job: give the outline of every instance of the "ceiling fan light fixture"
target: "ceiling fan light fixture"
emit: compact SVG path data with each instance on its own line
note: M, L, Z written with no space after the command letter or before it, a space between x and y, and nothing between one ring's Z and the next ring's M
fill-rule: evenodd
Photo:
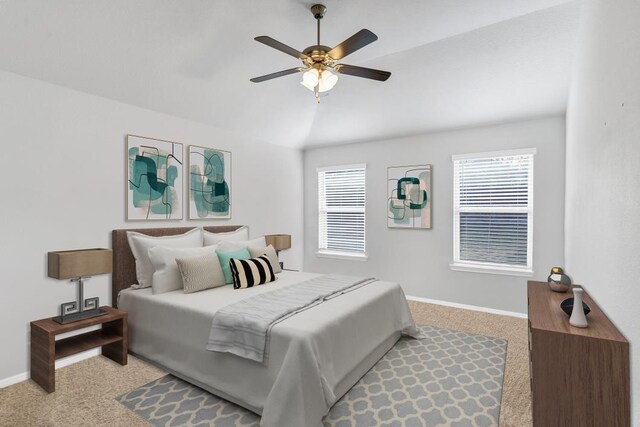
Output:
M334 73L327 69L323 69L319 82L319 92L323 92L331 90L334 87L338 80L338 74Z
M314 91L315 86L312 86L303 80L299 83L311 91Z
M334 87L338 80L337 74L332 72L328 69L320 70L313 68L304 73L301 84L311 91L315 91L316 87L320 93L329 91Z
M366 29L362 29L333 48L321 44L320 33L320 23L326 12L326 5L316 4L311 7L312 13L317 22L317 33L316 44L299 51L268 36L257 36L255 40L266 45L296 58L302 62L302 66L253 78L249 80L256 83L300 72L303 73L301 84L314 93L316 99L319 103L319 93L331 91L336 84L339 78L338 74L344 74L379 81L385 81L391 76L390 72L345 64L336 62L377 40L377 35Z
M302 79L301 84L313 92L318 83L320 74L319 70L315 68L311 68L303 74L303 78Z

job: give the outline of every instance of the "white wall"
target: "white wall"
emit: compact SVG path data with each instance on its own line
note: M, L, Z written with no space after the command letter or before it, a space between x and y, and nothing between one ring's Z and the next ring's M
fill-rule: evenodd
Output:
M88 247L110 247L110 230L118 228L184 226L191 225L248 224L253 236L276 232L293 234L293 249L281 253L286 264L299 268L302 264L302 207L297 201L302 199L302 152L256 141L248 141L216 128L177 118L0 71L0 137L1 151L0 186L2 195L0 229L0 270L2 274L2 293L0 297L0 380L28 371L29 321L56 315L59 310L58 304L75 299L75 287L67 282L47 278L46 255L48 251ZM176 141L188 144L214 147L232 151L232 185L233 219L223 221L125 222L125 135L129 133ZM87 282L84 293L88 296L99 296L102 304L110 304L110 276L99 276Z
M583 4L578 54L567 115L566 226L566 261L568 272L586 288L632 344L632 400L635 425L640 422L640 353L635 346L640 342L640 326L638 306L640 299L640 31L640 0L585 0Z
M471 153L533 147L537 148L534 177L534 279L546 280L550 267L563 264L564 177L565 117L552 117L529 121L396 139L314 149L305 151L305 270L323 272L336 271L349 274L373 275L377 278L398 281L408 295L510 311L526 313L526 278L491 274L452 271L448 265L452 262L453 232L453 177L452 154ZM368 261L356 261L321 258L316 256L318 238L317 167L354 163L367 163L367 222L366 227ZM433 164L432 230L387 229L385 210L386 202L386 167L407 164Z

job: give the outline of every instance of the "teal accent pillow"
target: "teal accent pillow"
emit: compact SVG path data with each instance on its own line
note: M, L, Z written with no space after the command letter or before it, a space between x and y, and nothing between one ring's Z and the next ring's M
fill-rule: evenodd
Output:
M230 267L230 259L234 259L245 260L251 258L251 254L247 248L243 248L239 250L228 251L216 250L224 276L226 285L233 283L233 279Z

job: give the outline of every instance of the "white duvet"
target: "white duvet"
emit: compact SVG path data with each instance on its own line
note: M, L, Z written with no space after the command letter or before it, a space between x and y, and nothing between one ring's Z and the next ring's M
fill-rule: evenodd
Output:
M227 353L209 352L206 348L213 316L218 309L253 295L314 278L318 274L283 271L276 282L254 288L235 290L231 285L186 295L180 290L153 296L151 289L125 290L121 292L118 306L129 313L129 346L131 351L164 367L173 373L217 395L262 415L261 427L317 427L330 408L399 338L402 332L415 333L415 328L402 289L395 283L378 281L303 311L275 325L271 331L270 355L268 366Z

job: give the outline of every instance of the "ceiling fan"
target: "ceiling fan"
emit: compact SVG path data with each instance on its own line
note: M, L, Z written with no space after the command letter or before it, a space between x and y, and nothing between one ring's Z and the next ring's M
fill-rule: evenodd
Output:
M253 78L249 80L256 83L296 73L303 72L302 85L314 92L317 101L319 102L319 94L331 90L338 81L338 74L344 74L381 81L385 81L391 76L390 72L350 65L336 63L341 59L378 39L376 35L367 29L363 29L333 48L320 44L320 21L328 10L323 4L316 4L311 7L312 14L317 21L317 44L308 47L301 52L270 37L266 36L255 37L255 40L294 57L302 61L303 66L289 69Z

